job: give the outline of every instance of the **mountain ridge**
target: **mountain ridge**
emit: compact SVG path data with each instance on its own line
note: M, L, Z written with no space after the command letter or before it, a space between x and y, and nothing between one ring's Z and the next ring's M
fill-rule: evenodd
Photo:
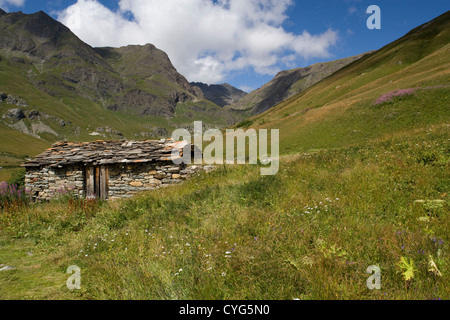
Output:
M310 66L281 71L270 81L258 89L250 93L235 104L230 107L233 109L244 110L251 115L256 115L265 112L284 100L291 97L321 81L345 66L359 59L369 53L363 53L355 56L328 62L314 64Z
M207 84L199 82L191 82L191 86L198 87L202 91L205 98L221 107L223 107L234 104L240 100L248 94L242 90L238 89L231 85L227 83L221 84Z

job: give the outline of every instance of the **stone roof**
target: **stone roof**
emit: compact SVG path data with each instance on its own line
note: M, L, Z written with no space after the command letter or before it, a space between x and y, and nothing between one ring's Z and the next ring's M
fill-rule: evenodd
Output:
M55 144L44 152L21 166L29 168L36 167L61 167L69 165L80 164L92 165L113 164L146 163L150 162L169 161L182 157L184 147L188 145L187 141L175 142L172 140L162 140L158 141L152 140L147 140L143 141L100 141L79 143L59 142ZM172 150L178 149L176 158L172 156Z

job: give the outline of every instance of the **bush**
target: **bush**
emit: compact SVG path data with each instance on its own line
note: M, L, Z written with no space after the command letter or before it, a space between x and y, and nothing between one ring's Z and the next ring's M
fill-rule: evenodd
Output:
M26 170L24 169L19 169L14 172L8 182L11 185L15 185L19 187L24 187L25 185L25 178Z

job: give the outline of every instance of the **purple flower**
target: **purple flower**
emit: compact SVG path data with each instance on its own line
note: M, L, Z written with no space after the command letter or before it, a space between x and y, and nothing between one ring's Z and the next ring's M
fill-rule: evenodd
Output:
M416 91L421 90L429 90L433 89L446 88L450 87L450 86L442 85L439 85L435 86L427 87L423 88L419 87L413 88L403 89L399 89L385 94L381 96L376 100L374 104L377 105L388 102L392 101L394 97L398 97L402 96L413 95Z
M420 88L412 88L408 89L401 89L390 92L385 94L380 97L375 101L375 105L378 105L383 103L390 102L392 101L394 97L398 97L403 96L412 95Z

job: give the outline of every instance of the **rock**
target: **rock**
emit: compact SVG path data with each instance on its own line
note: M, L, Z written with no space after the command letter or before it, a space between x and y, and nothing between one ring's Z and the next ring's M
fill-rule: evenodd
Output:
M16 268L8 266L0 265L0 267L2 268L0 268L0 272L4 271L8 271L15 270ZM1 267L1 266L4 266L5 267Z
M12 95L8 95L7 100L6 98L6 103L9 104L15 105L22 108L27 108L28 106L27 102L24 100L19 98Z
M216 169L216 167L214 166L206 166L202 169L204 169L204 171L208 173Z
M168 173L180 173L180 168L176 167L171 167L173 168L169 168L168 171L167 169Z
M162 180L162 183L166 185L177 184L182 182L182 180L170 179L166 179Z
M136 182L131 182L130 185L134 187L142 187L143 185L143 183L138 181Z
M40 115L39 111L34 110L30 112L28 116L28 117L30 120L34 120L40 117Z
M181 179L181 175L179 174L173 174L172 177L172 179Z
M3 117L3 118L7 118L8 117L16 120L19 121L25 118L27 118L26 117L22 109L10 109Z
M164 177L165 179L167 175L164 173L158 173L154 175L154 178L160 180L164 179Z
M162 181L157 179L150 179L149 184L152 185L156 185L158 186L162 184Z

